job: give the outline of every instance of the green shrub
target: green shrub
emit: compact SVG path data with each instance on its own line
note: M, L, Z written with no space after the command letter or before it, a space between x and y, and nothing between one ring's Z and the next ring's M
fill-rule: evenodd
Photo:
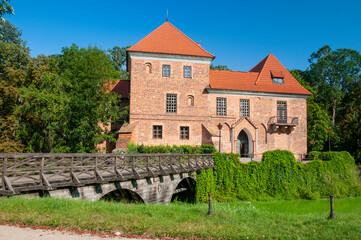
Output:
M252 162L245 164L240 163L238 154L227 154L215 153L215 169L207 170L208 172L201 172L197 175L196 202L206 202L209 190L213 194L213 198L218 201L247 200L293 199L314 199L327 197L332 194L338 197L357 196L361 195L361 183L354 159L346 152L328 152L315 154L315 160L307 164L296 161L293 154L288 151L275 150L275 151L264 152L262 162ZM213 178L209 175L213 173Z
M127 153L169 153L190 154L211 154L217 151L213 145L212 145L190 146L192 145L182 145L178 146L176 145L171 146L167 145L146 146L142 145L136 145L135 143L129 142L128 146L127 147Z
M216 149L213 145L209 145L209 144L207 145L201 145L199 148L199 153L206 154L212 154L218 151Z
M317 151L311 151L309 154L309 158L312 160L318 160L320 155L323 154L321 152Z
M127 147L127 151L125 152L130 153L138 153L138 146L135 144L131 142L130 141Z

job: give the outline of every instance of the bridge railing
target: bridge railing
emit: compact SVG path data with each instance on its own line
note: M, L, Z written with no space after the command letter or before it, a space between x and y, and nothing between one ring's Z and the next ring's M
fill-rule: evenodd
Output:
M23 191L44 190L49 190L61 187L74 187L97 183L104 183L114 181L124 181L132 179L136 179L196 171L213 167L213 154L104 154L60 154L38 153L5 153L0 155L0 195L12 195Z

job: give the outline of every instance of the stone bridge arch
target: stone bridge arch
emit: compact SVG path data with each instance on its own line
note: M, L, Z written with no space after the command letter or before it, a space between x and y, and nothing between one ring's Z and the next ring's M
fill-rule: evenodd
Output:
M175 184L175 188L174 188L171 201L175 200L176 199L179 201L185 202L189 202L191 203L195 202L195 196L196 190L195 192L196 184L196 178L192 176L187 176L187 177L179 179L178 183Z
M125 182L114 182L95 185L91 185L74 188L66 188L49 191L49 196L54 197L75 198L79 198L94 201L106 198L107 195L119 191L125 190L135 193L145 204L160 203L170 203L174 194L183 195L189 195L187 196L182 196L180 200L188 201L192 194L195 194L195 188L196 180L195 176L188 173L181 173L179 174L172 174L168 175L142 179L123 181Z

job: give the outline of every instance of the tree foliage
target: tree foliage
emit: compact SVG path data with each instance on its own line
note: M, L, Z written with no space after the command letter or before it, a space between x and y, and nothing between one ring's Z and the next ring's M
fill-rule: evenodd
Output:
M0 21L1 21L5 20L1 17L8 14L14 15L14 11L13 7L7 2L10 2L10 0L1 0L0 5Z
M27 151L34 152L93 152L97 143L102 140L113 139L112 132L103 132L98 123L106 125L117 118L118 110L118 100L116 94L108 91L112 80L117 74L112 65L112 61L106 52L96 47L80 48L75 45L63 48L62 53L53 57L40 56L33 61L29 70L29 85L20 89L20 98L23 104L19 106L17 112L21 127L20 136L23 141Z
M219 70L232 70L230 69L225 65L218 65L214 66L212 63L210 66L210 69Z
M312 89L313 95L308 102L316 103L327 113L328 117L331 121L329 125L332 129L330 134L331 144L331 149L336 150L348 150L357 159L355 160L361 162L361 133L360 135L361 123L360 119L361 111L361 56L359 52L351 49L340 49L332 50L331 47L326 45L311 55L309 60L310 66L307 70L298 72L301 77L303 82L308 84ZM315 104L308 105L308 116L312 115L317 118L323 115ZM313 131L309 129L308 138L315 139L324 136L324 131ZM328 150L328 142L324 141L324 150ZM320 150L319 145L315 148L308 148L311 150ZM308 124L313 126L315 122L309 122Z
M319 151L323 150L325 142L327 141L328 134L327 129L330 125L330 121L326 111L319 106L315 99L316 91L306 82L302 79L300 75L302 72L298 70L293 70L289 72L300 82L303 87L313 94L307 99L307 146L309 152L314 151Z
M3 41L3 38L0 42L0 119L0 152L17 152L22 151L23 147L20 140L16 136L18 128L18 120L15 115L15 110L18 104L20 104L18 91L20 87L24 86L26 83L27 68L30 61L30 57L29 50L25 47L19 44L14 43L10 41Z
M24 46L26 45L25 41L21 39L22 34L21 30L20 30L13 24L9 21L5 19L4 21L0 21L0 41L3 42L18 44Z
M121 80L122 79L129 79L129 75L127 71L124 69L122 68L125 66L126 62L126 51L130 46L121 47L117 46L112 47L114 48L108 50L108 52L110 55L113 62L113 65L116 71L119 71Z
M359 77L361 68L360 55L357 51L349 49L342 49L332 50L330 46L326 45L311 55L310 60L309 58L310 66L305 74L306 78L310 84L317 92L317 100L330 114L332 118L332 123L335 124L338 110L339 110L344 97L348 92L349 83L354 81Z

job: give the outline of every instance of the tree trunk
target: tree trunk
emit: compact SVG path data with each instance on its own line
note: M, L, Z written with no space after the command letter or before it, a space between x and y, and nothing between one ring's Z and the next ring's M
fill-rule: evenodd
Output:
M333 99L333 103L332 101L333 105L332 110L332 123L335 124L336 111L336 107L337 101L335 96Z

